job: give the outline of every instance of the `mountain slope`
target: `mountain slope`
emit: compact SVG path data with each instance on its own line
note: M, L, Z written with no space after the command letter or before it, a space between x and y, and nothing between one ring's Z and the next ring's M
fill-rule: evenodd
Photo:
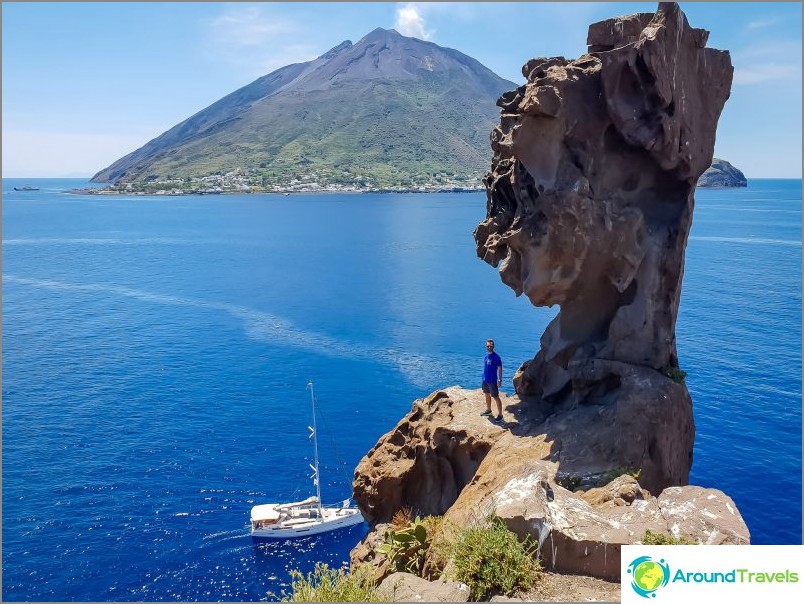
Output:
M344 183L381 187L404 186L433 180L439 174L477 183L489 166L489 133L499 114L495 102L501 93L516 87L465 54L379 28L356 43L344 42L313 61L286 66L228 95L95 175L94 182L141 182L196 178L235 171L248 176L251 183L268 187L298 179L313 180L321 184Z

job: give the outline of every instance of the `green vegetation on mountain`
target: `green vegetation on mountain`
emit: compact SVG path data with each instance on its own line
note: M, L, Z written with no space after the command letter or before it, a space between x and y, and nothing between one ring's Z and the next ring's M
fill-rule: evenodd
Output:
M387 30L377 29L353 45L347 41L311 62L284 67L223 98L95 175L93 181L142 186L146 183L164 183L183 190L196 186L228 184L266 190L292 186L316 188L348 186L360 189L431 186L477 187L490 162L489 132L500 116L495 101L502 92L516 87L464 54Z

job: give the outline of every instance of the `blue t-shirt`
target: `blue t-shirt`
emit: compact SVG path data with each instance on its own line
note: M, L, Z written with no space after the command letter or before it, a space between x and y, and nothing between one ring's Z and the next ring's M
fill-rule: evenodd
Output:
M485 355L484 361L483 382L497 383L498 377L497 367L502 367L502 364L500 356L494 352L492 352Z

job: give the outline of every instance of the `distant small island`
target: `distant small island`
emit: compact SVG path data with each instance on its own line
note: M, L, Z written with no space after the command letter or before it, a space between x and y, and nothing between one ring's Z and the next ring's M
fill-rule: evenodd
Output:
M697 187L712 188L739 187L747 187L747 180L742 172L727 161L718 158L714 158L712 164L699 179L697 183Z

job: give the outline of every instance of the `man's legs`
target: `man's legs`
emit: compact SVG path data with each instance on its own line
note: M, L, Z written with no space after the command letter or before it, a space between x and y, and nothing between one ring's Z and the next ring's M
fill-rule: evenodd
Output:
M494 398L497 408L497 417L502 417L502 406L501 401L499 395L495 395ZM490 410L490 402L486 402L489 407ZM488 394L487 397L488 399Z
M489 392L484 392L485 398L486 409L490 414L491 410L491 396Z

